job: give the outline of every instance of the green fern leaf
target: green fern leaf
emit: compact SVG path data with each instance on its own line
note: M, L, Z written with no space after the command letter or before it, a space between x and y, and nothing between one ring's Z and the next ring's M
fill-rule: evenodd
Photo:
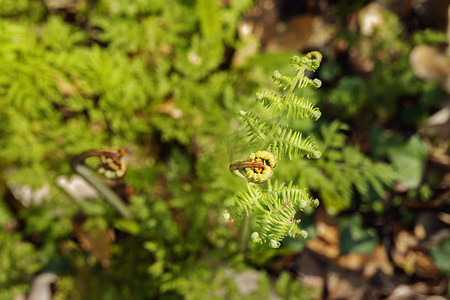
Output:
M314 120L318 120L320 118L321 114L320 110L311 102L307 99L303 97L300 98L292 94L288 97L287 110L287 119L292 115L293 118L302 118L306 117L310 118Z
M288 204L290 205L295 213L298 210L304 210L308 206L317 206L318 204L314 199L310 197L305 189L301 189L294 185L290 181L289 185L285 186L284 184L278 185L277 181L272 185L270 181L269 182L267 191L265 194L270 198L274 199L276 201L271 201L273 205L277 208L284 207Z
M276 213L267 213L269 214L260 215L256 216L257 230L259 241L254 239L252 240L270 244L269 245L273 248L279 248L280 243L287 234L289 230L290 224L286 222L280 218L280 214Z
M278 94L265 90L257 93L257 101L276 115L275 121L267 124L255 114L241 111L239 116L246 128L249 141L264 142L262 149L272 151L278 156L283 155L291 159L298 157L305 157L317 159L321 156L318 146L308 137L302 140L302 133L293 130L281 125L283 117L295 119L303 118L320 119L321 111L308 99L295 96L294 91L296 87L302 88L309 85L316 89L321 86L321 81L317 79L310 79L304 74L306 70L313 71L319 67L322 55L318 52L311 52L303 57L294 56L290 63L298 73L293 77L285 75L276 70L272 76L273 81L283 90L289 89L286 95ZM310 197L305 189L300 189L291 182L288 186L280 185L276 182L272 185L269 179L267 189L263 191L260 187L248 183L248 191L237 194L236 198L229 212L224 212L224 219L230 220L232 214L241 217L249 214L249 210L253 212L258 229L251 235L253 241L266 243L273 248L278 248L282 239L287 235L297 238L303 238L307 237L307 232L298 227L299 220L295 219L296 213L303 210L307 207L317 207L319 201ZM262 170L270 169L269 178L272 174L272 164L268 165L265 160L253 161L250 172L260 175ZM243 175L239 167L244 166L242 161L230 164L230 171L237 175ZM247 162L246 166L251 166ZM248 175L246 180L250 180Z
M310 52L306 55L301 57L297 56L293 56L290 61L290 65L296 70L298 71L305 70L305 69L314 72L320 65L320 63L322 59L322 55L317 51L314 51Z
M367 178L368 182L377 194L381 196L385 193L386 187L391 185L394 180L397 179L397 175L390 165L383 163L372 163L369 169L371 171L364 175Z
M284 90L285 90L295 84L295 82L294 78L291 77L286 75L282 75L279 71L274 71L272 77L273 81L281 88Z
M295 157L305 157L317 159L320 158L321 154L316 144L308 137L302 141L302 133L286 128L281 128L281 127L277 129L277 134L272 140L269 146L269 150L279 155L283 154L288 156L289 160Z
M260 204L269 209L269 213L260 214L256 215L258 227L255 236L257 241L268 243L271 247L276 248L279 246L279 242L287 235L296 238L305 238L308 233L298 227L299 220L294 219L298 210L302 211L307 207L317 207L319 203L317 199L311 198L305 189L301 189L291 183L287 186L283 184L279 185L277 181L272 185L269 180L267 191L262 193L262 199L267 202Z
M320 110L311 102L304 97L300 98L292 94L286 98L269 91L265 90L258 93L257 96L257 101L270 110L274 113L283 109L287 112L287 118L291 117L294 118L303 118L307 117L317 121L320 118L321 114Z
M257 207L261 209L265 209L258 203L262 196L261 190L255 187L251 183L247 183L247 191L243 191L238 193L235 198L235 203L234 201L233 206L229 207L229 210L231 214L237 217L241 217L249 215L249 211L253 211Z
M274 113L277 111L281 110L283 106L283 98L285 97L282 97L272 92L265 90L260 92L258 92L256 97L258 102L262 104L263 104L263 106L269 109Z
M255 114L250 112L250 113L241 110L239 113L239 117L243 122L247 130L247 134L250 139L250 142L264 141L268 138L267 137L265 133L268 129L269 126L264 122Z

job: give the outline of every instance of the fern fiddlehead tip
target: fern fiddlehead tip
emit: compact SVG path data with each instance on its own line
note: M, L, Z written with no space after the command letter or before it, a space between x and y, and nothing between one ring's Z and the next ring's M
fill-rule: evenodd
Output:
M277 241L273 239L271 241L270 239L269 245L270 247L275 249L280 247L280 243Z
M106 178L114 180L124 177L127 171L127 166L125 160L122 158L126 155L126 151L124 148L120 148L120 149L116 151L112 150L103 150L100 158L101 164L98 168L98 172L106 177Z
M277 159L275 155L270 151L264 150L260 150L256 152L249 154L249 159L257 161L262 161L267 164L272 168L276 167L277 163Z
M321 112L317 110L318 111L313 111L313 114L314 120L318 121L317 120L321 117L322 113Z
M116 193L96 176L92 172L92 167L88 167L86 160L91 157L95 157L99 158L100 162L95 171L109 179L120 179L124 177L127 171L127 167L123 157L126 153L125 149L122 148L116 151L112 150L88 150L72 158L71 165L72 169L81 176L99 192L109 204L113 207L125 218L132 219L132 214Z
M275 155L271 152L266 150L261 150L254 153L250 153L247 161L242 161L234 162L230 164L230 171L235 174L242 177L242 176L248 181L253 183L260 184L265 183L271 177L273 173L273 169L277 164L277 159Z
M223 213L223 217L226 222L232 221L231 220L231 215L227 210Z
M321 87L322 85L322 81L320 79L316 78L312 81L312 86L317 89Z
M307 52L306 57L312 60L315 60L319 62L319 64L322 60L322 54L320 52L316 51L312 51L308 53Z
M312 157L314 159L319 159L321 156L321 152L319 151L314 151Z
M317 198L313 200L311 204L312 204L312 207L317 208L319 206L320 202Z
M112 179L113 180L122 178L126 175L127 169L126 161L122 158L127 154L125 148L121 148L117 150L88 150L74 157L71 163L73 169L76 165L85 163L85 160L91 157L95 157L99 158L100 162L96 169L98 173L104 176L108 179Z
M258 232L254 232L251 234L251 238L253 242L257 243L262 241L260 237L259 238L259 234Z
M304 239L308 237L308 232L305 230L301 230L300 233L300 237Z

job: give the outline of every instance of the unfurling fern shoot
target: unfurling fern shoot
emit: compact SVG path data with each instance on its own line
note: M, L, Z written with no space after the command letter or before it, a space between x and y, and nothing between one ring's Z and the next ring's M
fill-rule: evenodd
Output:
M292 57L290 64L296 71L296 75L292 77L275 71L272 76L275 83L287 93L281 95L265 90L257 93L257 101L272 112L275 117L273 122L266 122L254 112L239 111L239 117L246 128L250 142L258 142L263 145L262 149L248 155L246 160L230 163L231 172L247 180L247 190L237 194L234 202L223 215L228 222L235 217L246 217L251 213L256 219L257 226L251 236L254 242L266 243L273 248L278 248L283 238L287 235L297 238L303 238L307 237L307 232L299 228L300 219L295 219L297 211L302 211L307 207L317 207L319 203L318 199L313 199L306 190L293 185L291 181L288 185L280 184L276 181L273 183L269 180L277 163L277 156L292 159L306 157L310 159L319 159L321 154L317 146L309 137L303 138L302 133L294 130L285 125L281 125L283 118L289 119L306 118L318 120L322 114L312 101L303 97L297 97L294 93L295 89L310 86L318 89L321 85L320 79L310 79L305 75L305 71L314 71L319 67L322 57L319 52L313 51L302 57L296 56ZM267 187L262 188L260 184L267 183Z

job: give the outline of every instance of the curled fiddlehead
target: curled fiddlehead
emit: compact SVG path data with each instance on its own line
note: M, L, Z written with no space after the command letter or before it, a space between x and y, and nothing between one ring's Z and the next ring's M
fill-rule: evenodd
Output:
M273 173L272 169L276 166L277 162L277 158L272 152L265 150L261 150L254 153L250 153L247 161L242 161L234 162L230 164L230 171L238 176L243 177L248 181L254 183L260 184L265 182L271 177Z
M107 179L111 179L113 180L122 178L126 175L127 168L125 160L123 159L126 154L126 150L123 148L117 150L89 150L82 153L76 156L72 159L71 164L72 168L75 169L76 165L83 164L85 163L86 159L93 157L99 158L100 162L97 167L96 170L99 174L104 175Z
M114 150L88 150L74 157L71 162L71 166L74 172L75 172L84 178L90 185L94 187L113 208L117 210L122 217L126 218L130 218L132 217L131 213L118 195L99 178L93 173L97 173L109 180L121 180L125 176L127 169L126 163L123 158L126 154L126 150L122 148L116 151ZM87 164L86 160L92 158L96 158L99 160L96 167L92 167Z

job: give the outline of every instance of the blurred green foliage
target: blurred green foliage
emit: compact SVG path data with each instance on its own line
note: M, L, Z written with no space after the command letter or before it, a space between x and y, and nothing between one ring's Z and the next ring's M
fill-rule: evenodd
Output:
M274 250L252 244L248 253L239 255L240 223L227 226L222 219L222 211L243 184L228 172L229 162L251 151L235 113L253 102L254 91L269 83L271 70L284 67L292 53L254 55L240 68L230 68L229 50L237 51L245 45L237 39L236 28L243 13L254 3L250 0L221 2L210 0L170 1L82 0L65 7L45 6L55 1L0 0L0 191L3 199L0 209L0 299L9 299L29 291L33 276L45 271L59 274L55 292L58 299L241 299L242 295L234 278L253 264L263 267L284 253L293 253L304 246L288 241L285 249ZM329 212L334 214L351 209L378 214L385 210L380 199L391 190L393 179L400 178L417 188L421 179L417 173L412 179L401 172L403 154L413 159L415 171L423 171L425 151L422 143L386 135L387 127L396 119L408 130L415 129L431 112L440 96L437 85L424 84L413 75L407 60L411 45L405 42L403 28L394 15L386 15L388 25L371 39L352 32L342 32L342 38L374 61L374 69L365 77L346 73L336 61L327 60L317 77L327 81L321 91L305 90L300 96L315 96L323 114L319 127L308 121L290 121L289 126L313 137L324 155L317 161L297 160L277 167L276 177L290 179L319 197ZM86 149L128 147L130 160L126 183L134 189L128 203L135 219L121 220L104 202L75 199L56 184L58 177L71 175L70 159ZM259 271L258 289L247 295L248 299L268 299L273 291L282 299L312 299L316 294L283 272L273 283L265 271ZM82 245L80 235L74 228L81 214L86 220L81 227L95 236L114 228L115 241L107 246L111 254L103 256L104 263ZM365 232L356 216L346 226L351 232L347 251L368 251L374 239L372 232ZM48 184L50 192L30 205L17 204L22 198L10 193L15 188L32 187L34 192ZM356 129L373 142L372 152L364 150L357 137L348 143ZM431 253L438 262L449 244L445 243ZM373 129L373 120L386 120ZM404 103L407 97L415 97L419 101ZM430 35L420 40L442 40Z
M388 152L393 165L399 175L399 180L407 186L411 188L419 188L425 168L425 161L429 151L427 147L417 136L412 136L405 145L396 147L391 147Z
M339 225L340 229L340 249L342 254L357 253L368 254L372 253L374 249L378 242L376 231L372 228L364 228L362 225L362 221L361 216L355 215L348 218L342 220Z
M450 253L450 238L447 237L447 238L441 241L440 244L430 249L430 253L433 259L436 263L436 264L443 273L449 274L450 272L450 264L448 260L448 253Z

